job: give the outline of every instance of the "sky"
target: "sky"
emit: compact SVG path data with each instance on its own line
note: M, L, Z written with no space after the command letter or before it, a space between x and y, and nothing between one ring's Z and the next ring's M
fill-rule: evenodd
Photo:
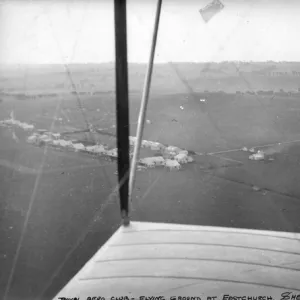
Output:
M210 21L206 24L200 16L199 9L204 7L211 0L163 0L155 59L155 63L173 62L242 61L264 61L268 60L281 61L300 61L300 44L298 40L300 24L300 0L221 0L226 7ZM113 0L87 0L83 1L41 0L24 1L8 0L0 0L0 64L45 64L78 63L97 63L115 61L114 38L114 21ZM128 56L129 62L143 63L148 62L157 1L153 0L128 0L127 8Z

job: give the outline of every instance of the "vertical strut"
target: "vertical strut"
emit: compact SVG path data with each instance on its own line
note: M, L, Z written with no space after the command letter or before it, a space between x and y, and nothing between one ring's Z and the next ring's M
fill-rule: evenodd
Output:
M129 152L129 118L128 83L128 73L127 50L127 33L126 10L126 0L114 0L115 35L115 52L116 60L115 64L116 72L115 70L116 78L116 104L117 126L117 136L118 158L118 173L119 187L120 207L124 225L129 225L129 201L128 194L129 172L130 163Z

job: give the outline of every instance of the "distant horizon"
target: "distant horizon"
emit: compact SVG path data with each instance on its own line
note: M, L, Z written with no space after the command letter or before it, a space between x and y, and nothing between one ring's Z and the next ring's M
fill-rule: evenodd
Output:
M299 61L293 61L283 60L277 61L273 60L259 61L254 61L248 60L250 61L230 60L226 60L222 61L201 61L197 62L185 61L181 61L159 62L154 62L154 65L165 65L174 63L177 64L214 64L235 63L254 63L252 64L259 63L300 63L300 59ZM50 66L60 66L69 65L67 66L74 65L102 65L115 64L114 60L107 62L90 62L82 63L84 62L64 63L66 64L60 63L0 63L0 66L41 66L45 65ZM128 62L128 64L142 65L146 65L149 63L143 62Z

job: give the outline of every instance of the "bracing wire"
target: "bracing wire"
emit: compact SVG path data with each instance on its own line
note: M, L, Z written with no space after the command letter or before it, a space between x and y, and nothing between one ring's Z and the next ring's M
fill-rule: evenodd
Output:
M150 90L153 67L154 58L158 32L160 16L162 3L162 0L158 0L157 5L152 41L149 60L147 70L144 86L142 100L138 120L137 133L137 137L134 149L133 157L131 165L130 175L129 182L129 201L133 202L132 201L132 195L134 186L134 182L136 173L136 167L142 140L143 133L145 122L146 113Z

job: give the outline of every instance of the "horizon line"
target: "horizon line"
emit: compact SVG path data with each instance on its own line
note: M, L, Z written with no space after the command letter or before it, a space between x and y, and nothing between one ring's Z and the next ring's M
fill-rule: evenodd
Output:
M212 64L233 63L300 63L300 60L298 61L281 60L277 61L273 60L255 61L249 60L225 60L223 61L199 61L195 62L187 61L179 61L159 62L155 62L154 65L163 65L175 63L178 64ZM58 66L69 65L100 65L115 64L114 60L108 62L84 62L62 63L0 63L0 66L41 66L45 65L49 66L54 65ZM128 62L128 64L145 65L149 64L148 63L148 62Z

